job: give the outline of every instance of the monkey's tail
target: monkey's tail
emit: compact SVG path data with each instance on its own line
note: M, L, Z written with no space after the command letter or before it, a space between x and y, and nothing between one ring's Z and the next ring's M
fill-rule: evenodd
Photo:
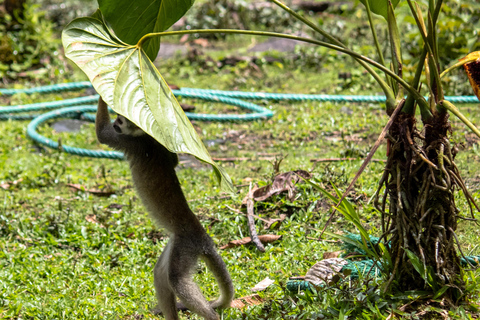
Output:
M214 308L219 308L224 309L230 307L231 302L234 296L234 289L232 281L230 275L224 262L220 255L215 251L211 252L213 253L206 254L201 257L205 262L207 266L214 276L217 281L219 287L220 293L219 298L209 303Z

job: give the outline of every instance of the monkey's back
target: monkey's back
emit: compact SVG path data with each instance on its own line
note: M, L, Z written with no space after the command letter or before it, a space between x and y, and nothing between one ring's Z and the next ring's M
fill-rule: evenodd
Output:
M138 137L128 137L137 140L134 144L134 150L126 150L124 151L129 162L133 181L136 189L144 205L154 220L168 231L172 233L191 231L205 233L203 227L189 207L180 185L175 171L175 167L178 162L178 158L176 154L172 153L159 143L148 135Z

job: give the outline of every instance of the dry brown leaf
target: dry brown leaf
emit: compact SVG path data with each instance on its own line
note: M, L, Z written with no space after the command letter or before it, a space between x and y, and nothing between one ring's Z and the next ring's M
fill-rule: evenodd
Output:
M178 85L172 84L168 84L169 88L173 90L180 90L180 87Z
M306 179L310 179L312 175L308 172L303 170L296 170L278 174L274 179L272 183L266 186L257 189L253 191L253 199L256 201L263 201L269 198L274 195L279 194L283 192L288 192L288 199L293 200L296 194L296 190L295 186L298 182L302 181L302 178Z
M85 188L85 186L78 184L66 184L66 185L75 190L77 190L90 193L97 196L102 197L107 197L113 194L115 194L115 191L107 189L108 190L92 189L94 188L90 189Z
M180 44L181 43L183 44L187 42L190 35L188 34L186 34L182 36L180 40Z
M93 223L98 223L97 219L95 214L90 214L86 216L85 219L87 221Z
M209 42L208 40L203 38L198 38L200 39L195 39L192 41L193 43L202 47L205 48L209 46Z
M329 280L331 280L333 276L342 270L343 266L349 263L347 260L339 258L332 258L328 259L322 260L318 262L309 270L305 276L305 280L313 284L318 286L323 284Z
M264 290L276 281L270 279L267 277L261 281L254 286L251 290L251 291L255 292Z
M191 111L195 110L196 107L193 105L182 103L180 105L183 111Z
M23 178L13 181L10 181L0 184L0 188L2 188L6 190L13 186L15 186L19 183L23 181Z
M280 239L283 236L279 235L268 234L266 235L260 235L259 238L262 242L263 243L270 243Z
M221 250L225 249L243 245L250 243L251 243L251 239L250 237L246 237L241 239L235 240L230 240L228 244L221 247L220 248ZM264 243L270 243L275 241L281 238L281 235L259 235L258 237L261 242Z
M262 304L264 301L258 294L254 294L252 295L247 296L239 298L238 298L232 301L230 306L233 308L241 309L247 306L258 305Z
M333 252L327 252L323 253L323 259L338 258L343 252L343 250L339 251Z

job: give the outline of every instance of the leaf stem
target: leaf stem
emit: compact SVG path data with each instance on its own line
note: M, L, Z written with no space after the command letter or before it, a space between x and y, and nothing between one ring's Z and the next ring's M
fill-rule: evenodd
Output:
M471 57L467 56L449 67L443 71L440 75L440 78L443 78L446 74L455 69L469 63L476 61L480 59L480 55L473 55L469 56Z
M417 67L412 85L414 88L418 90L420 81L427 52L425 45L424 45ZM414 114L415 108L414 110L414 105L415 99L410 93L407 97L403 111L406 113L410 114Z
M281 8L288 13L308 26L315 31L319 33L333 43L337 45L346 49L347 48L342 42L331 35L304 17L300 15L279 0L270 0ZM366 63L360 59L352 55L351 56L368 72L369 72L381 87L384 92L386 96L386 100L387 112L395 106L395 99L393 89Z
M369 22L370 27L372 35L373 35L374 41L379 58L380 62L382 65L386 65L385 62L383 55L378 39L377 34L374 27L373 22L373 20L369 3L369 1L365 1L365 5L367 10L367 15Z
M444 100L440 102L441 103L439 104L452 113L468 127L474 133L479 137L480 137L480 132L476 126L472 123L457 109L455 105L454 105L450 102L446 100Z
M423 96L409 84L405 80L401 78L392 71L379 63L369 58L350 50L350 49L314 39L285 34L281 33L247 30L223 29L200 29L198 30L188 30L172 31L156 33L150 33L143 36L136 45L137 48L141 48L143 43L148 39L154 37L158 37L189 34L206 34L217 33L236 34L249 35L273 37L289 39L313 44L321 46L347 54L362 62L372 66L384 72L393 78L408 91L412 94L419 105L424 105L428 106L427 102ZM380 81L382 81L389 90L391 90L382 79L375 73Z
M433 31L432 34L427 35L424 27L423 21L420 21L419 17L411 1L412 0L407 0L407 1L420 33L430 57L429 61L433 66L430 71L433 72L434 77L441 92L441 88L438 64L438 60L436 57L436 53L430 44L434 42L434 40L429 38L434 37ZM434 28L434 19L431 19L430 24L430 28ZM439 92L441 95L441 99L443 99L443 93Z

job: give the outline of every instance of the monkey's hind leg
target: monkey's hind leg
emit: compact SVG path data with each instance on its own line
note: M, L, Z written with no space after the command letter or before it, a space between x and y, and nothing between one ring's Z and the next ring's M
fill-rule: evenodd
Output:
M164 316L166 320L179 320L176 305L176 300L175 295L170 285L168 278L168 272L170 263L172 247L172 239L167 244L159 258L154 268L154 284L158 303L154 311L157 313L161 312Z
M218 320L219 316L204 296L197 284L193 281L192 274L192 270L196 267L200 249L196 246L186 245L185 241L175 241L176 239L172 239L173 243L172 248L170 264L168 273L169 283L175 294L179 298L181 302L179 305L183 306L205 318L207 320Z

